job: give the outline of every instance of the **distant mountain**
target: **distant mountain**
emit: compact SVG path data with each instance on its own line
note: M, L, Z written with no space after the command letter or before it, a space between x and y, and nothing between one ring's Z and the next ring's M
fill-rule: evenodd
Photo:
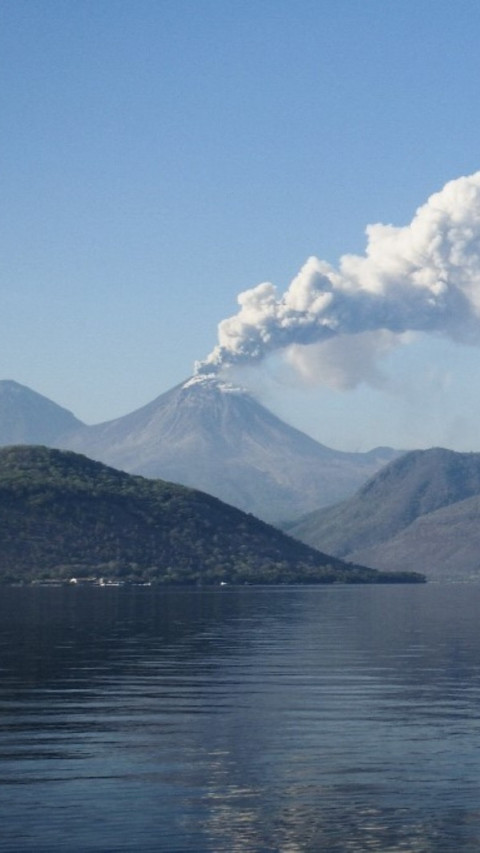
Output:
M85 425L70 412L54 403L45 397L16 382L8 380L0 380L0 446L23 443L28 444L33 443L50 445L62 440L65 435L84 428Z
M109 579L164 583L302 583L419 581L418 577L389 575L343 563L292 539L278 530L208 495L169 483L131 476L77 454L39 447L19 446L0 450L0 582L15 582L97 575Z
M330 449L283 422L242 389L211 378L191 379L172 389L137 411L113 421L91 427L70 438L66 446L124 470L152 477L160 477L208 492L231 504L271 522L295 517L314 508L331 504L354 492L359 485L398 453L384 447L368 453L346 453Z
M470 579L480 577L480 453L459 453L439 448L428 450L410 452L389 464L360 489L355 496L337 505L310 514L284 528L295 538L343 558L390 570L407 570L413 568L425 573L428 578Z
M350 495L375 472L399 453L387 448L379 448L368 453L346 453L330 449L283 422L243 390L210 377L189 380L165 393L147 405L121 418L94 426L85 426L71 414L19 385L7 418L12 427L2 430L2 402L0 398L0 445L28 442L73 450L128 472L166 479L205 491L228 503L273 523L297 517L311 510L334 503ZM36 411L30 402L37 399L43 402Z

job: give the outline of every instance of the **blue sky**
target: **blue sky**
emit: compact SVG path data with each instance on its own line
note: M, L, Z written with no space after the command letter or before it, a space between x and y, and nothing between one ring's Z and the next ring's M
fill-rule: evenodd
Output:
M408 225L417 208L449 181L480 170L480 113L478 109L480 5L472 0L382 0L228 0L118 0L86 2L4 0L0 7L1 117L1 249L0 378L15 379L65 406L89 424L115 417L137 408L191 375L194 360L204 358L217 343L217 323L237 312L236 294L267 280L284 290L311 254L334 264L346 253L364 254L367 224ZM403 448L441 444L458 449L480 450L476 426L480 416L480 349L426 334L387 354L382 362L383 382L342 390L324 385L306 386L276 358L245 372L243 379L276 412L329 446L363 451L381 443Z

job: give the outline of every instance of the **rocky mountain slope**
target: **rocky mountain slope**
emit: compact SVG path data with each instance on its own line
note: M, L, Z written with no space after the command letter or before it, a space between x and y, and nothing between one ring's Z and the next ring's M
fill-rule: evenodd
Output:
M337 505L310 514L286 527L289 533L303 541L348 560L362 560L368 565L404 571L414 566L431 578L469 579L480 577L480 453L459 453L439 448L428 450L410 452L389 464L358 491L355 496Z

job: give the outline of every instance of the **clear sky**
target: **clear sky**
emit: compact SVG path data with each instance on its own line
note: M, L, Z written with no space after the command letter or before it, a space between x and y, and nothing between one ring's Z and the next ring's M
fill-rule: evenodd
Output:
M475 0L202 0L4 0L0 6L1 227L0 377L28 385L91 423L127 414L191 375L194 361L205 357L217 343L217 323L237 312L237 294L267 280L283 292L311 254L336 266L342 254L364 254L366 225L379 223L407 226L418 207L449 181L480 170L480 4ZM347 390L311 381L306 385L279 354L242 373L242 378L271 409L329 446L362 451L379 444L419 448L438 444L464 450L480 450L480 347L425 333L386 353L375 381L362 381Z

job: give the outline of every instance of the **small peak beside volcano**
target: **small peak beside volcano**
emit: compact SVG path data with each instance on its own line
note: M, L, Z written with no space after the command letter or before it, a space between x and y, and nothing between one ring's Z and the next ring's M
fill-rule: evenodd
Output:
M56 445L62 442L63 437L83 428L84 424L80 421L68 410L58 405L44 396L13 380L0 380L0 446L20 444L35 444Z

